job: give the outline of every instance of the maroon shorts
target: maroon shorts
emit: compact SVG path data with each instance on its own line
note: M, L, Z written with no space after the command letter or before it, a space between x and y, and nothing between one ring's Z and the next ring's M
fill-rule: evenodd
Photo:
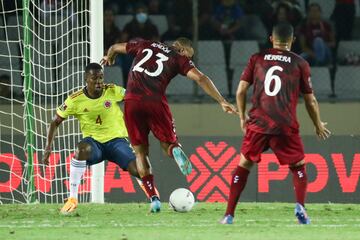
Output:
M148 136L151 130L155 137L162 142L175 143L177 142L177 137L176 137L174 121L171 113L168 104L161 101L147 101L129 100L125 100L124 109L125 118L125 122L128 132L130 141L132 145L149 145Z
M271 148L278 159L281 165L285 165L294 164L304 159L304 149L302 141L299 134L287 135L275 135L259 133L248 129L243 140L243 143L241 148L241 152L247 160L257 162L261 162L261 153Z

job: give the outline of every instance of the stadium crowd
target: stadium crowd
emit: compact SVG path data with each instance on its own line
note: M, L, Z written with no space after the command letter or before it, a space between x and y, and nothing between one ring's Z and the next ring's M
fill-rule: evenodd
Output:
M110 45L117 42L124 42L134 38L139 38L169 42L181 36L192 39L195 32L199 41L197 52L201 49L201 41L217 41L222 44L223 52L216 58L223 58L225 73L228 86L226 91L231 95L233 91L232 84L236 71L232 56L235 48L242 49L235 53L247 61L248 54L244 54L244 49L252 53L271 46L268 39L273 26L280 22L290 22L295 30L296 41L292 50L303 57L314 67L323 67L315 69L315 73L320 73L317 78L326 79L323 80L329 89L324 89L324 95L334 97L336 92L345 97L346 89L352 89L353 82L360 76L358 69L360 62L360 17L356 15L356 11L360 12L360 0L215 0L198 0L197 31L194 30L193 11L193 0L178 0L104 0L104 54ZM122 55L115 60L122 74L123 84L126 86L126 80L132 61L128 55ZM0 10L7 13L4 19L15 13L12 9L21 8L21 1L4 0ZM39 0L43 12L61 7L68 0ZM207 55L201 53L203 58L214 58L214 45L209 45L205 49ZM339 89L335 82L340 82L336 79L341 79L349 75L353 80L348 80L344 89ZM234 43L245 40L254 42L256 48L240 47ZM341 66L352 67L348 69L340 69ZM320 94L319 98L324 99Z
M338 56L337 51L340 41L360 39L360 27L356 27L357 20L355 14L357 6L355 0L318 1L300 0L198 0L198 40L219 40L223 42L227 76L231 76L230 56L232 42L240 40L253 40L259 42L259 50L270 46L268 39L273 26L280 22L290 22L295 30L297 40L295 41L293 51L299 54L307 60L311 66L328 67L331 78L332 97L334 95L334 80L337 65L360 65L359 49L343 53ZM193 38L194 29L192 8L193 1L189 0L180 1L172 0L167 1L159 0L128 1L122 0L105 0L104 11L104 29L105 53L112 42L126 41L132 38L138 37L155 40L170 41L182 36ZM131 59L124 57L117 62L121 67L125 80L131 64ZM227 78L230 85L231 77ZM163 21L157 21L160 17Z
M251 39L264 41L261 37L267 36L259 34L264 26L268 35L274 24L281 22L290 22L296 30L296 34L299 40L294 52L304 55L314 65L330 64L338 42L342 40L352 40L355 20L355 0L337 0L331 13L323 13L323 4L331 5L330 1L288 0L198 0L198 15L199 40L221 40L226 41ZM192 5L192 0L177 1L173 0L145 0L137 1L115 0L105 0L105 19L104 23L105 29L104 39L106 49L112 41L125 41L132 37L139 37L147 39L156 39L164 41L173 40L181 36L193 38ZM148 15L163 15L166 19L168 27L164 33L160 34L155 23ZM115 15L133 15L134 17L122 30L117 27L115 21ZM247 24L250 16L261 21L261 26L257 25L259 31L250 30L254 25ZM318 45L325 49L326 54L318 54Z

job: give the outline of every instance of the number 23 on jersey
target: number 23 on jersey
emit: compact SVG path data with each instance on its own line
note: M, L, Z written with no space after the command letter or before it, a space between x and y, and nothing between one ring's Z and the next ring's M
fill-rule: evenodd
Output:
M142 65L150 59L153 55L153 51L150 49L146 49L143 49L142 53L146 52L146 55L133 67L132 71L143 72L149 76L153 77L157 77L158 76L162 73L164 65L163 66L163 62L167 61L169 58L163 54L162 53L158 53L155 55L157 58L156 62L157 66L157 69L153 72L148 71L148 70L143 68Z

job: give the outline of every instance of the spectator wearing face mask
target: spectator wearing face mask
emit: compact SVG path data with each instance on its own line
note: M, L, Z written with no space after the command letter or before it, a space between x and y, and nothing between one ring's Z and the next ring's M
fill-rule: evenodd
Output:
M141 4L136 7L136 11L133 20L127 24L125 26L123 30L121 38L121 42L127 42L132 39L136 38L140 38L155 41L159 41L160 39L159 33L157 28L151 21L148 16L148 10L146 6ZM120 55L120 59L123 75L124 83L125 87L127 83L127 77L131 67L133 59L130 55Z
M129 39L138 38L142 38L148 40L157 41L160 39L158 30L156 26L152 23L148 16L148 10L146 6L141 4L136 8L136 11L133 20L124 26L122 37L122 42L125 42L131 40Z

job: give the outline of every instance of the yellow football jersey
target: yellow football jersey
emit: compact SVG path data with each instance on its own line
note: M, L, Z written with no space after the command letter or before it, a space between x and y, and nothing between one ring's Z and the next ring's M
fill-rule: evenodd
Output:
M82 133L84 138L87 137L91 137L99 142L104 143L115 138L123 138L128 136L124 121L123 114L118 104L118 102L122 101L125 95L125 88L111 84L106 84L103 91L102 96L96 99L89 98L82 89L69 96L62 105L57 108L57 114L61 117L65 119L69 116L74 116L79 120Z

